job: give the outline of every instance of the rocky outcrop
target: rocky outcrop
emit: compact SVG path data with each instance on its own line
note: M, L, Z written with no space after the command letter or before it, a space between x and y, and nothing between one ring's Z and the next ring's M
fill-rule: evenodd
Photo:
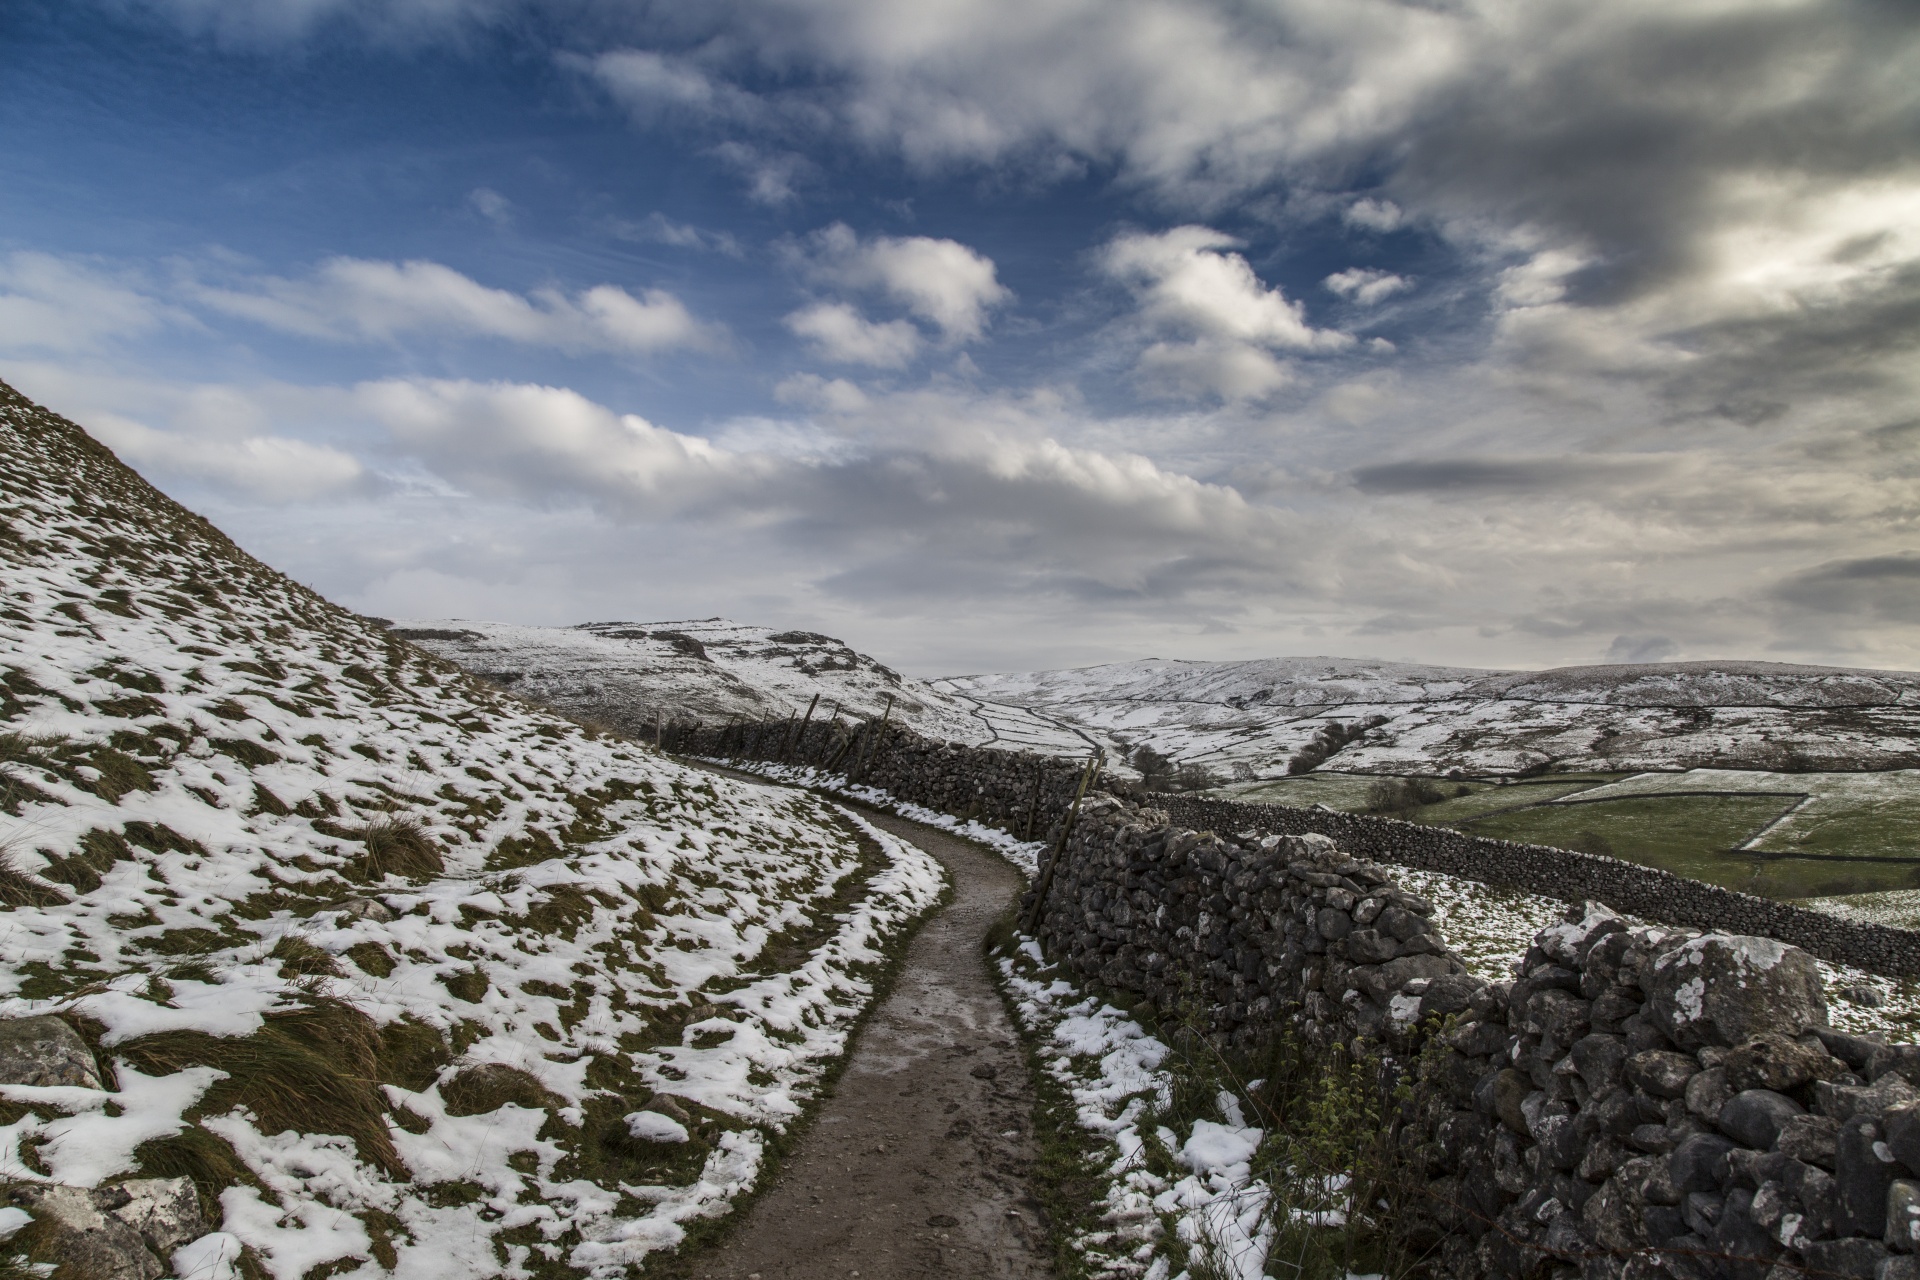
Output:
M179 1248L208 1231L192 1181L182 1178L130 1180L117 1186L91 1190L58 1184L16 1186L11 1193L12 1200L35 1216L38 1239L34 1255L58 1267L56 1274L68 1274L94 1280L157 1280L173 1270L165 1261Z

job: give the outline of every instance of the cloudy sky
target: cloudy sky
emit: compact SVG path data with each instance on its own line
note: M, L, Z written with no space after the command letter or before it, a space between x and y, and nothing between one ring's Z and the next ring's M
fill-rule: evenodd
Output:
M826 630L921 675L1147 657L1219 658L1321 653L1501 667L1724 656L1920 668L1920 10L1903 0L711 0L7 0L0 21L0 377L85 425L146 474L273 564L363 612L552 622L709 616Z

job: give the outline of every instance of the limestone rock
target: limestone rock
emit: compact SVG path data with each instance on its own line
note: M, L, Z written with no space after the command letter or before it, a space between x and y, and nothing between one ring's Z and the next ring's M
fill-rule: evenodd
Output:
M194 1184L189 1177L131 1179L112 1189L95 1192L96 1202L104 1203L106 1197L124 1198L124 1202L111 1206L109 1211L136 1231L153 1251L164 1258L185 1243L206 1233L213 1226L205 1220Z
M1771 1032L1795 1037L1813 1027L1826 1026L1827 1012L1820 974L1813 958L1801 949L1768 938L1715 934L1692 939L1657 956L1644 980L1648 996L1646 1010L1660 1030L1680 1048L1691 1051L1706 1045L1735 1046Z
M51 1014L0 1020L0 1083L39 1086L73 1086L98 1089L103 1086L93 1055L77 1032L65 1020Z
M1746 1146L1761 1151L1770 1150L1787 1122L1794 1117L1804 1115L1804 1108L1784 1095L1764 1089L1749 1089L1736 1094L1721 1108L1717 1124L1721 1131Z
M1736 1092L1756 1088L1785 1091L1815 1079L1830 1080L1845 1072L1845 1064L1824 1050L1778 1034L1768 1034L1756 1038L1731 1051L1724 1061L1729 1087Z
M168 1271L135 1228L101 1205L102 1198L112 1203L111 1195L58 1184L37 1184L14 1188L13 1198L35 1215L45 1233L41 1251L61 1272L94 1280L158 1280Z

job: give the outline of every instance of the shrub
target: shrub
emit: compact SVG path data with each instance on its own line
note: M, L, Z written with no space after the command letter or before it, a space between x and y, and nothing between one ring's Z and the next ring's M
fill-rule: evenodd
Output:
M1367 812L1379 814L1403 815L1448 798L1446 793L1433 782L1424 778L1383 778L1370 785L1366 797Z

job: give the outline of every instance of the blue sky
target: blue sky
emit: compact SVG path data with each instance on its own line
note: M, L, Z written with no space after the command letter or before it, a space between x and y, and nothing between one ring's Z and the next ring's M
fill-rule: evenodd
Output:
M16 0L0 16L0 376L77 420L266 560L366 612L544 622L710 616L826 630L921 674L1129 659L1325 653L1495 666L1726 656L1893 666L1920 665L1920 425L1920 22L1905 5L1742 0L1536 4L1166 0L768 0L687 7L593 0Z

